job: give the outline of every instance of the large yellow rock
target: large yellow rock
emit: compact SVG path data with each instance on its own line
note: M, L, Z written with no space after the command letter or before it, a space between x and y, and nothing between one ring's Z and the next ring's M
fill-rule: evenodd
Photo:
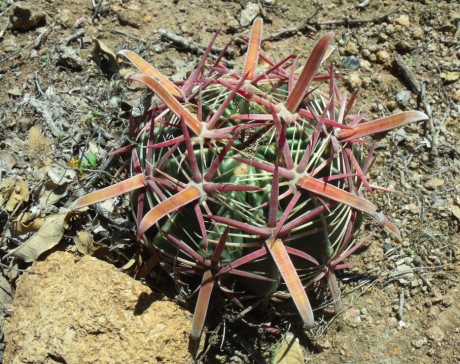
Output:
M43 262L37 262L23 275L19 281L13 304L13 314L10 323L5 326L6 337L5 364L18 363L49 363L64 362L68 364L99 363L192 363L192 358L188 351L188 340L191 314L173 303L164 299L145 286L119 271L111 265L88 256L79 258L69 253L58 252L51 255Z

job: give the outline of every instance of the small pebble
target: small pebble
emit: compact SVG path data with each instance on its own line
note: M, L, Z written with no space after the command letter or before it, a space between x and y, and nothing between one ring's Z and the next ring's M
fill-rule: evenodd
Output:
M356 69L360 68L360 59L357 57L352 55L352 56L345 57L343 61L344 66L352 70L358 70Z
M418 280L413 280L410 282L410 286L411 288L415 288L419 286L420 286L420 284Z
M163 45L157 44L153 46L153 51L156 53L162 53L164 50L165 49L161 46Z
M442 301L442 305L445 307L450 307L453 303L453 301L452 297L448 296L445 296Z
M414 47L412 44L407 41L403 40L399 40L395 45L396 50L397 50L402 53L405 53L411 51Z
M346 49L346 53L348 54L355 55L359 54L359 50L356 44L357 43L352 42L348 42Z
M394 110L398 107L398 103L394 100L390 100L392 101L387 102L386 107L387 107L389 111L393 111Z
M392 245L388 243L384 243L383 246L383 250L385 254L389 252L394 249Z
M384 30L387 35L391 35L394 34L395 30L395 28L392 24L388 24L385 28Z
M389 36L388 35L384 33L380 33L378 39L380 43L385 43L389 38Z
M350 89L354 90L359 88L360 86L361 88L362 81L360 77L357 73L351 73L344 79L345 83Z
M391 57L389 53L388 52L384 50L381 50L376 52L376 60L380 63L385 63L389 62Z
M46 14L41 8L38 4L28 3L17 3L13 5L12 10L10 16L10 21L12 28L16 30L25 31L37 28L37 27L46 25Z
M360 314L360 310L358 309L353 308L346 311L343 315L343 320L348 326L353 327L357 327L358 325L361 321Z
M118 108L120 104L120 98L116 96L113 96L109 101L109 108L114 109Z
M135 16L135 15L129 12L125 11L120 11L117 15L120 25L126 26L130 26L134 28L138 28L140 27L139 22Z
M325 342L320 342L318 343L321 348L326 349L330 349L332 346L331 342L328 340L323 341Z
M21 96L22 94L21 90L17 87L14 87L9 89L8 88L7 92L9 95L17 97Z
M408 27L410 26L410 20L408 15L402 14L397 19L396 17L395 22L403 26Z
M458 89L454 91L452 96L452 100L456 103L460 103L460 89Z
M362 80L362 87L364 88L368 88L372 85L372 81L370 77L363 77Z
M427 343L427 339L423 337L424 338L416 339L412 340L411 343L415 348L420 348Z
M423 265L423 261L421 257L417 255L415 256L414 257L413 262L415 266L421 266Z
M412 277L413 275L413 268L405 264L401 264L396 267L395 271L391 272L389 275L390 278L396 278L402 280L403 278L408 279ZM406 284L406 282L399 282L402 284Z
M255 18L259 15L260 11L260 6L256 3L249 2L243 10L241 11L239 19L240 25L243 27L249 26Z
M58 13L57 16L56 20L58 24L62 26L65 30L66 29L70 28L73 24L71 23L72 19L72 11L69 9L64 9Z
M440 187L444 184L444 180L442 179L437 178L435 179L434 179L427 181L424 185L425 188L430 190L434 190L435 188Z
M371 70L371 64L370 62L366 60L360 59L360 65L362 69L367 70Z
M411 257L406 257L405 259L404 257L404 262L406 265L410 265L413 261L413 258Z
M460 220L460 207L458 206L450 206L450 210L452 213L457 219L458 220Z
M93 43L93 38L89 36L84 36L82 39L83 45L87 46Z
M400 285L405 287L409 285L409 281L406 279L402 278L398 280L398 281Z
M399 92L398 92L395 97L397 103L402 107L407 107L410 103L412 95L413 94L409 91L407 90L403 90Z
M371 110L374 112L380 112L384 111L384 108L382 104L381 105L378 101L372 104L371 105Z
M415 39L421 39L423 37L424 33L423 29L419 27L416 27L412 29L412 38Z
M428 338L436 342L439 342L445 339L445 335L441 328L440 327L435 325L426 331L425 333Z

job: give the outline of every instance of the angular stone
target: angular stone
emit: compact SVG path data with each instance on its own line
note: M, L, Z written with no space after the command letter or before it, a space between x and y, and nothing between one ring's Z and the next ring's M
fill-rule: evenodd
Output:
M412 346L416 348L420 348L427 343L427 340L424 336L423 338L415 339L411 341Z
M344 66L352 70L357 70L360 66L360 59L357 57L352 55L344 58L343 61Z
M405 27L409 27L410 25L410 19L408 15L402 14L397 19L396 17L395 22Z
M410 91L406 90L402 90L396 94L395 98L398 104L403 107L407 107L410 103L411 97L412 97L412 93Z
M395 47L399 52L404 53L411 51L414 47L414 45L404 40L399 40L395 45Z
M140 26L140 22L139 20L133 13L125 11L120 11L117 15L119 23L124 26L130 26L135 28L139 28Z
M460 220L460 207L458 206L451 206L450 209L453 215L459 220Z
M433 326L425 332L426 336L430 339L437 342L444 340L445 335L441 328L438 326Z
M437 178L435 179L434 179L427 181L424 185L425 188L428 189L432 190L443 185L445 180Z
M460 89L458 89L453 92L452 97L453 101L457 103L460 103Z
M361 323L360 310L355 308L353 308L344 312L343 316L343 320L348 326L352 327L356 327Z
M260 8L258 4L257 3L249 2L243 10L241 11L239 19L240 25L243 27L249 26L252 22L257 16L260 12Z
M384 50L381 50L376 52L376 58L379 63L386 63L390 61L391 57L391 56L388 52Z
M10 21L14 30L26 31L46 24L46 14L42 11L38 9L38 5L36 5L25 3L18 3L14 5L12 13L10 16Z
M353 42L348 42L346 49L346 53L352 55L357 55L359 54L359 50L357 44Z
M396 271L391 272L389 275L390 278L395 278L397 279L404 278L408 279L412 277L413 275L413 268L405 264L400 264L402 265L397 266L395 270Z
M192 358L188 351L188 342L191 314L118 270L113 266L89 256L77 257L69 253L58 252L51 255L44 261L34 263L27 273L20 278L14 300L11 322L5 326L6 346L4 364L25 362L39 364L54 362L79 363L192 363Z
M359 88L362 84L362 81L358 74L359 73L353 72L346 77L345 80L346 85L348 86L350 90L354 90Z
M78 50L71 48L73 47L61 45L61 46L55 48L56 52L52 54L54 59L57 65L76 71L82 71L84 63Z

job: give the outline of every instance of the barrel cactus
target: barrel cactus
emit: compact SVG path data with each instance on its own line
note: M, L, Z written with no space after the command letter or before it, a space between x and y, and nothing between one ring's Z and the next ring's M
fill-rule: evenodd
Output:
M190 292L198 294L190 337L195 342L200 338L211 296L220 291L223 297L243 308L248 298L269 298L279 292L291 298L305 326L313 327L314 318L307 294L308 287L322 279L328 283L336 309L340 307L340 292L334 271L349 266L343 262L364 242L355 238L361 222L367 215L397 239L401 239L398 228L364 197L377 189L366 180L375 145L369 136L427 118L419 111L410 111L370 121L363 115L350 114L357 93L349 99L339 92L333 67L328 61L333 33L325 34L314 47L305 64L293 54L276 63L261 52L262 19L254 20L242 71L230 70L221 63L222 55L215 59L209 57L216 34L197 67L184 82L174 83L139 56L126 49L117 54L126 58L141 72L129 78L147 86L152 92L152 101L141 125L136 125L136 139L131 146L131 178L79 198L73 205L74 209L125 193L130 192L138 229L137 238L154 245L161 266L178 281L194 286Z

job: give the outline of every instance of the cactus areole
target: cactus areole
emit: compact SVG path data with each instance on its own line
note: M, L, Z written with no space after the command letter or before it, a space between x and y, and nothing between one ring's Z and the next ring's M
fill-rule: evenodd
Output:
M179 281L187 282L195 276L197 300L190 337L195 341L200 338L212 294L220 294L243 309L246 298L269 298L278 291L291 298L305 326L312 327L315 321L305 288L322 279L328 283L336 309L340 308L340 293L334 271L349 266L342 262L363 243L354 238L361 221L368 215L397 239L401 239L398 228L364 197L376 189L365 179L375 147L370 136L410 123L427 119L426 115L415 110L368 121L364 115L350 114L356 93L349 99L338 91L333 66L328 62L334 33L326 34L317 43L306 61L292 55L275 63L261 52L262 19L254 20L242 71L230 70L221 63L222 55L215 60L209 57L215 36L197 67L183 83L173 83L135 53L125 50L117 54L128 59L141 72L129 79L145 84L152 92L153 105L146 113L144 122L137 126L136 146L132 150L131 178L78 199L74 204L76 208L132 191L133 210L138 226L138 238L148 240L158 250L161 266Z

